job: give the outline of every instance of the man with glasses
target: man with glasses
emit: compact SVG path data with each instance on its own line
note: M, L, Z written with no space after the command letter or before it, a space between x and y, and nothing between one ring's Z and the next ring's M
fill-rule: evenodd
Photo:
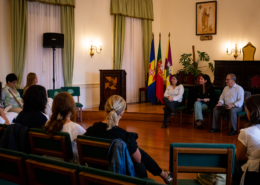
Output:
M226 78L226 85L227 85L224 89L216 106L213 111L213 127L210 131L210 133L219 132L219 124L221 116L221 114L225 113L225 112L229 111L229 128L232 128L231 129L228 135L230 136L238 134L237 133L237 112L243 111L242 110L242 108L244 100L244 91L242 87L236 84L236 76L233 74L228 74Z

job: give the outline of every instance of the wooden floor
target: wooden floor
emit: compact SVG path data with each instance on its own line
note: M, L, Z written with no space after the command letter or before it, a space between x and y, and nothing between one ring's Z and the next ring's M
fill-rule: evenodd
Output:
M193 128L192 124L186 124L182 126L177 122L172 124L166 129L161 129L162 122L154 121L136 121L124 119L119 121L119 127L120 127L130 132L137 132L139 137L137 141L138 146L148 153L159 165L163 170L169 170L169 145L172 143L179 143L177 142L186 143L232 143L236 145L237 141L237 136L228 136L228 130L226 129L221 133L209 133L208 129L198 130ZM153 106L148 106L148 104L143 104L145 105L141 105L143 112L148 113L161 114L162 109L162 105L156 107L156 110L151 108ZM98 121L102 121L103 117L96 117L95 119L87 120L85 117L81 125L86 129L94 123ZM196 174L179 174L177 178L194 178ZM151 178L158 182L163 183L163 180L159 177L155 177L151 174L148 174L149 178ZM132 111L135 112L136 108L129 106L126 112ZM141 107L136 104L135 107ZM90 112L94 110L92 110L85 110Z

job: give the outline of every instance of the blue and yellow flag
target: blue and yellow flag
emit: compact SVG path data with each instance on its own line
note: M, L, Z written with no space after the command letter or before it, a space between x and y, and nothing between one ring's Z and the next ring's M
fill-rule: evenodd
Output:
M156 89L155 72L155 58L154 43L152 39L151 47L150 58L149 69L148 86L148 93L147 91L149 101L153 104L156 104Z

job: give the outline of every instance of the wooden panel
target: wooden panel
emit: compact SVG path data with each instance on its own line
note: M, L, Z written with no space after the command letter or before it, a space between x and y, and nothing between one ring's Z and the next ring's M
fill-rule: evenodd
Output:
M90 182L104 185L135 185L135 184L122 181L114 179L92 174L84 172L80 172L79 175L80 181L80 185L88 185L92 183Z
M110 96L115 95L119 95L123 97L126 101L126 74L125 70L100 70L100 101L99 110L104 110L104 107L107 100Z
M212 173L210 172L215 173L213 172L218 173L227 173L227 169L226 168L214 167L201 167L185 166L178 166L178 172L189 172L193 173L191 172L198 173L196 172L200 173L199 172L203 173L201 172L206 173Z
M228 152L228 150L226 149L214 149L198 148L178 148L178 153L197 154L227 154Z
M37 182L37 180L35 174L35 170L36 168L60 174L69 176L70 178L70 184L73 185L77 185L78 183L77 170L73 169L72 169L61 167L54 165L43 163L31 160L26 160L26 166L29 179L29 181L30 185L38 185L41 183ZM49 179L50 181L52 180L50 179Z

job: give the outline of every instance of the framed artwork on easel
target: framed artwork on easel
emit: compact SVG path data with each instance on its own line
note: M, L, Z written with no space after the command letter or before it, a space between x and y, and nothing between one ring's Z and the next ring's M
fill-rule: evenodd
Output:
M217 30L217 1L210 1L206 2L200 2L196 3L196 35L209 35L216 34Z

